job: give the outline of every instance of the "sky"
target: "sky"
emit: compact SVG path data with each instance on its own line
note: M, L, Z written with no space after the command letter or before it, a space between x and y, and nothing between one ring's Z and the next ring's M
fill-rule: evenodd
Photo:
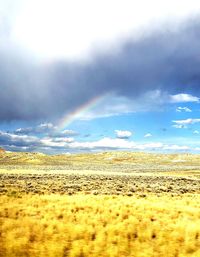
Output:
M41 152L50 154L109 151L121 150L155 152L183 152L200 153L200 147L200 4L198 0L183 1L173 0L164 1L158 0L100 0L0 0L0 146L9 151Z

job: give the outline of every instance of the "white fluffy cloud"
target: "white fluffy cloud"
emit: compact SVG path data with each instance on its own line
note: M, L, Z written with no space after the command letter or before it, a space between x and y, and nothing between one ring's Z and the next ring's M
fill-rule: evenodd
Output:
M115 130L115 131L117 138L124 139L130 138L132 136L132 132L124 130Z
M79 149L91 150L94 149L102 150L107 149L134 149L135 145L135 143L124 139L116 138L117 139L107 138L107 137L96 141L88 142L74 142L70 144L70 148Z
M171 95L170 98L170 102L172 103L176 103L191 102L199 102L200 99L197 97L189 94L181 93L182 94Z
M68 144L74 142L74 138L53 138L47 137L40 140L40 141L42 145L42 146L55 147L64 147L68 148Z
M145 151L188 151L193 149L188 146L176 145L170 145L164 144L161 142L153 142L145 144L138 144L132 141L130 141L123 139L118 139L104 138L99 140L91 142L73 142L69 145L71 149L86 150L127 150L138 151L136 150Z
M192 110L190 108L186 107L177 107L176 110L176 112L192 112Z
M150 133L148 133L143 136L146 138L152 137L152 134Z
M172 122L178 125L188 125L198 123L200 123L200 119L199 119L187 118L189 119L177 120L173 120Z

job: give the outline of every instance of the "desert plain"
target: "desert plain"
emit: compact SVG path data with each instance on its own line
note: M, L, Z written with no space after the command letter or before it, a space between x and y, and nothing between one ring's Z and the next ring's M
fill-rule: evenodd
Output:
M110 152L52 155L47 155L39 153L19 153L0 151L0 257L23 257L27 256L76 257L98 256L113 257L121 256L146 257L178 257L189 256L196 257L200 256L200 155L187 153L165 154L135 152Z

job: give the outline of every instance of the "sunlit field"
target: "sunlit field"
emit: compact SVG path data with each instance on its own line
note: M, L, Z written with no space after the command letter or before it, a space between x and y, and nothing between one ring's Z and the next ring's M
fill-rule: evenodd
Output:
M0 158L0 257L7 257L44 256L59 257L108 256L112 257L116 256L167 257L200 256L200 155L163 155L136 153L116 153L62 156L49 156L37 154L13 153L2 153Z

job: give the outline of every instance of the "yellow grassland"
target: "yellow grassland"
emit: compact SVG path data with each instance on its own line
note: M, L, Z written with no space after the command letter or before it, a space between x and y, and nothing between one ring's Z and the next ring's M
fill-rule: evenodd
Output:
M0 257L130 257L200 257L200 155L190 154L161 154L118 152L109 152L90 154L58 155L51 156L38 153L22 153L0 152Z
M91 153L77 154L47 155L39 153L21 152L0 152L0 164L15 164L22 165L27 164L34 165L59 165L70 164L74 166L78 163L78 165L84 164L85 166L86 161L90 163L105 165L103 164L124 163L147 164L147 165L154 164L162 164L171 165L175 164L177 165L181 164L188 165L200 165L200 154L194 154L184 153L180 154L176 153L172 154L164 154L136 152L123 152L117 151L113 152Z
M2 195L0 198L0 257L62 257L66 256L73 257L87 257L91 256L98 257L102 256L109 257L127 256L148 257L167 257L200 256L200 194L189 194L173 196L169 194L164 194L160 195L150 194L145 197L135 195L131 197L126 196L98 195L89 195L80 193L72 196L55 194L41 195L22 194L17 196Z

